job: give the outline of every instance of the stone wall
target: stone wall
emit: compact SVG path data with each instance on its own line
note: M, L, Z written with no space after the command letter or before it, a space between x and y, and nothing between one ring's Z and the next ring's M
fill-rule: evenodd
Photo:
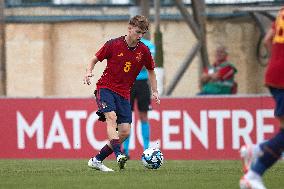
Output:
M95 53L104 42L111 38L123 35L127 33L127 20L115 21L98 21L94 20L90 21L33 23L15 23L11 22L6 24L6 53L7 75L7 96L12 97L32 97L36 96L40 97L47 96L74 97L91 96L95 87L95 83L101 74L105 66L105 62L97 64L94 71L95 75L92 85L88 86L83 85L83 78L86 66ZM209 58L212 63L213 59L214 49L217 43L222 43L228 47L230 60L236 65L238 72L236 79L239 85L238 94L268 93L263 84L264 67L257 63L256 52L256 46L259 35L259 30L253 21L248 17L243 17L238 19L224 19L208 20L207 25L207 37ZM168 87L175 74L196 40L191 31L184 21L180 19L174 20L162 20L161 24L161 28L163 35L165 79L165 87ZM200 59L196 57L181 79L172 96L194 96L199 90ZM154 27L152 23L151 35L153 39L153 31Z

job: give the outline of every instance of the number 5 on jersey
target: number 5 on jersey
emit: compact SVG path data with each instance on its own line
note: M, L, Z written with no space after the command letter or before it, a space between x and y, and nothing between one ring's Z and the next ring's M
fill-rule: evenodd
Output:
M131 67L131 62L125 62L124 70L125 72L129 72Z

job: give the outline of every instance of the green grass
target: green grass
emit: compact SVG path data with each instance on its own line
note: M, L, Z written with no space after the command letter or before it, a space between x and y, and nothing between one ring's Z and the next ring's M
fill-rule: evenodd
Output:
M190 189L238 189L238 182L242 174L241 169L241 163L238 161L166 161L160 169L156 170L149 170L143 167L140 161L136 161L132 160L127 162L127 166L125 170L119 172L115 161L105 161L106 165L116 170L115 172L109 173L100 172L87 167L87 160L0 160L0 189L73 189L77 188L88 189L111 189L115 188L132 189L137 189L141 188L146 189L150 188L167 189L181 189L185 188ZM279 162L272 169L268 171L264 178L264 181L269 189L279 189L284 188L284 162Z

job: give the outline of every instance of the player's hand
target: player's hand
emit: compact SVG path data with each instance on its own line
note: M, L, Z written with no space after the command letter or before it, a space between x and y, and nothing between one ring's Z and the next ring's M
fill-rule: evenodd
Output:
M157 91L156 91L152 93L153 98L156 102L156 104L160 104L160 102L159 95Z
M91 83L91 82L90 78L94 76L95 75L89 72L88 71L85 75L83 80L84 84L90 85Z

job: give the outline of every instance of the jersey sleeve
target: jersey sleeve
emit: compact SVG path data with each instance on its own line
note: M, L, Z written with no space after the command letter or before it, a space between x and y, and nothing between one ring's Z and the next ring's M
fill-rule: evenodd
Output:
M95 54L98 59L100 62L104 60L105 59L109 58L111 54L111 44L108 40L108 42L106 42L100 50Z
M155 66L155 63L151 54L148 48L146 48L145 58L144 62L145 60L145 67L149 70L154 70Z
M235 73L235 69L230 65L226 65L228 66L222 67L222 68L218 70L218 75L221 80L228 80L233 78L231 77L233 77Z

